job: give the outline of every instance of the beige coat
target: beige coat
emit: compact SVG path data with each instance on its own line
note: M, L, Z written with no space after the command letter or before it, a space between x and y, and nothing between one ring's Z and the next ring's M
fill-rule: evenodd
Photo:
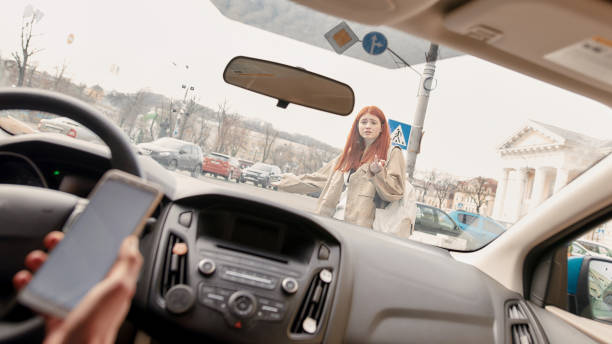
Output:
M351 176L348 184L347 195L347 203L345 211L345 221L361 226L371 228L374 220L375 208L374 198L376 193L384 200L390 202L398 200L403 196L405 187L405 162L401 150L396 147L391 147L386 164L380 172L375 175L369 171L369 164L361 165ZM317 204L316 213L326 216L332 217L338 204L343 188L344 181L343 172L333 170L339 158L339 155L315 173L299 176L285 175L278 185L279 190L297 193L308 193L321 191Z

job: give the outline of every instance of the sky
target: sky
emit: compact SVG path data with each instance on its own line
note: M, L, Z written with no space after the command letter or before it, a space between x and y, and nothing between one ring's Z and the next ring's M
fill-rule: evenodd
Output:
M34 31L41 34L33 39L33 46L45 49L33 57L39 69L53 73L55 67L66 61L68 68L66 74L75 81L90 85L99 84L106 90L135 92L143 88L175 98L183 98L182 83L195 87L194 94L200 103L213 108L226 99L231 111L272 122L276 128L289 132L308 135L339 148L343 147L354 116L365 105L378 105L389 118L411 124L415 107L419 76L409 68L389 69L236 22L224 17L209 0L176 0L171 2L131 1L30 0L5 2L0 17L0 56L5 60L19 47L19 30L24 6L31 4L45 13ZM431 94L424 127L425 133L417 163L417 169L437 169L459 176L468 177L482 175L496 178L502 167L496 148L530 119L572 130L600 139L612 139L612 110L604 105L476 58L466 55L438 61L436 72L437 87ZM257 57L303 68L349 84L355 91L356 102L353 114L343 117L292 105L285 109L276 108L276 100L223 83L222 75L225 65L237 55ZM401 46L401 36L394 35L389 47ZM73 44L67 44L68 34L74 34ZM118 66L119 73L111 73L112 66ZM423 65L416 65L415 69L422 71ZM362 49L358 44L349 49Z

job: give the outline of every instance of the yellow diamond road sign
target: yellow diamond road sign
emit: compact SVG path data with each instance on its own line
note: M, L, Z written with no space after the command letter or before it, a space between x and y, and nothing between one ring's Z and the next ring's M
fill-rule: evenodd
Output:
M338 54L341 54L354 44L358 42L359 40L355 33L351 29L346 22L343 21L325 34L324 36L333 48Z

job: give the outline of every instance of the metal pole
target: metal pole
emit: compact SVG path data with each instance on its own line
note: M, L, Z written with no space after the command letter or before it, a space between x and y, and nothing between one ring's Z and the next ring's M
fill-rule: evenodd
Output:
M438 45L431 43L426 58L426 63L424 71L421 76L419 87L417 94L417 103L408 144L407 155L407 173L410 181L414 180L413 179L414 170L417 156L420 151L420 146L424 121L428 104L430 90L434 81L435 65L438 55Z

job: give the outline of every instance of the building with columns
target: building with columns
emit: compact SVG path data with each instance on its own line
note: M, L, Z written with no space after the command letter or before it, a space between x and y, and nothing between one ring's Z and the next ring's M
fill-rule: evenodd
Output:
M502 144L497 149L505 165L499 179L492 217L499 220L514 223L568 183L584 170L607 154L612 151L612 141L604 141L550 125L530 120L526 125L510 137Z

